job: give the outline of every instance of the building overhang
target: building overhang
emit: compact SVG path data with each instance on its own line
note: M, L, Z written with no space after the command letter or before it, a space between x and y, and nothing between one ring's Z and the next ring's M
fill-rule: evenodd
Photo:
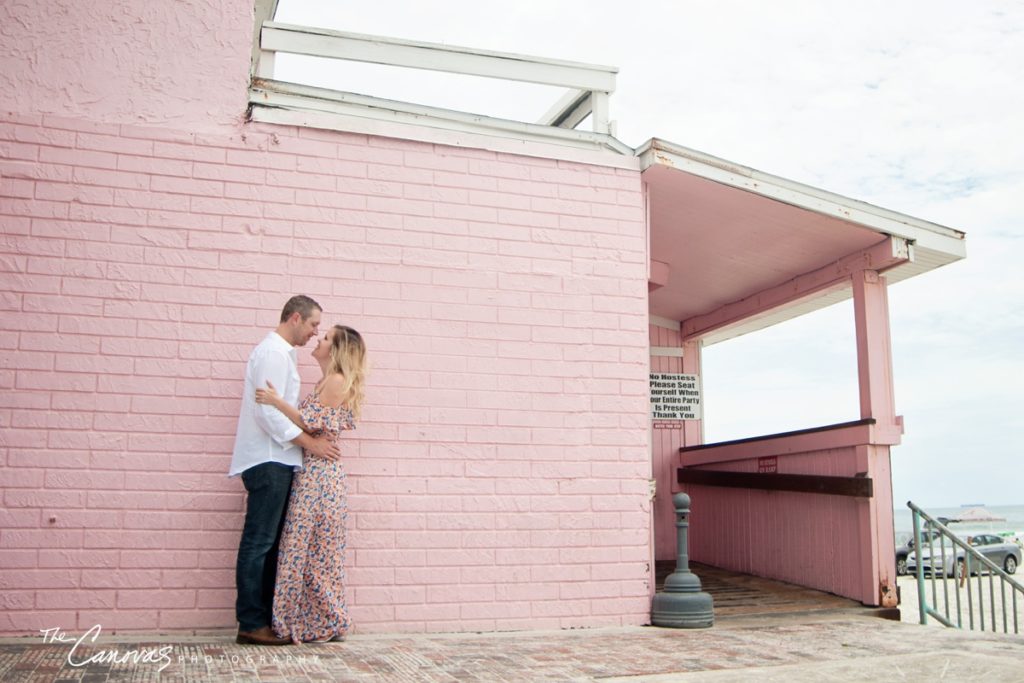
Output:
M680 322L684 336L712 343L760 329L849 298L852 292L843 277L857 268L883 272L889 282L897 282L965 257L965 236L963 232L768 174L658 139L651 139L636 150L646 190L650 220L650 254L653 275L649 285L651 315Z

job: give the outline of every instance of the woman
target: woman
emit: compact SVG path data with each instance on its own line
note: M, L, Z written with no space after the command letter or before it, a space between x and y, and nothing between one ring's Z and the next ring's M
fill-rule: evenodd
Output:
M349 627L344 591L344 554L346 543L346 476L340 461L329 461L304 453L303 468L295 473L282 533L273 608L272 626L278 637L292 639L294 643L343 640ZM321 366L323 376L314 389L296 408L281 399L272 384L256 391L256 402L274 406L305 431L316 436L325 432L336 441L344 430L354 429L362 405L366 351L361 335L351 328L337 324L320 339L312 354Z

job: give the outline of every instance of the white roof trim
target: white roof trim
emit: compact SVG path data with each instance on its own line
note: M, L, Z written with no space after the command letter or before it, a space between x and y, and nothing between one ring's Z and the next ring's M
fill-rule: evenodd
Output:
M656 165L673 168L805 209L854 223L887 235L897 236L912 241L917 248L937 252L946 256L946 262L966 257L964 232L940 225L759 171L668 142L653 138L636 150L642 171Z
M649 323L655 326L679 332L681 328L681 322L654 315L649 315Z
M616 67L590 64L440 44L279 23L268 21L262 24L261 46L264 51L276 51L354 61L481 76L593 91L611 92L615 90Z
M638 162L629 146L606 134L520 122L308 86L255 78L250 91L251 119L257 121L360 133L564 160L634 170L638 170Z

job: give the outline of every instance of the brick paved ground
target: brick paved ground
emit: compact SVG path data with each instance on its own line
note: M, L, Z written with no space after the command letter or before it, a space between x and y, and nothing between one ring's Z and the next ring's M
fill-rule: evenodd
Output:
M932 629L842 611L721 619L713 629L677 630L642 627L568 631L446 635L356 636L343 643L270 648L235 645L232 634L185 637L102 638L72 652L72 643L43 644L41 638L0 639L0 681L283 681L675 681L778 680L782 681L861 680L1019 680L1024 673L1024 636L993 635ZM72 664L111 652L121 657L150 655L162 661L118 664L95 661L78 667ZM67 634L72 640L82 634Z

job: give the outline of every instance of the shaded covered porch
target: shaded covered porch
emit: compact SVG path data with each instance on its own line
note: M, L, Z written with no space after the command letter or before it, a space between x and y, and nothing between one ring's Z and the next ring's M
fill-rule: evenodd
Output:
M861 615L865 611L860 602L833 594L798 585L699 563L690 563L691 570L700 577L702 590L710 594L713 600L716 620L789 615L803 615L849 611ZM658 562L656 577L657 589L661 591L665 579L674 569L674 562ZM900 615L896 611L878 610L877 616L898 620Z
M676 549L671 493L682 490L691 495L690 556L693 561L726 570L780 580L876 606L892 602L896 584L889 456L904 430L894 403L887 286L964 257L964 233L751 169L653 138L638 150L648 205L651 372L694 377L701 397L702 348L853 298L860 414L839 425L806 425L806 429L714 444L705 443L702 414L716 407L703 405L687 419L661 419L652 411L652 460L656 491L654 508L655 558L660 561L672 560Z

